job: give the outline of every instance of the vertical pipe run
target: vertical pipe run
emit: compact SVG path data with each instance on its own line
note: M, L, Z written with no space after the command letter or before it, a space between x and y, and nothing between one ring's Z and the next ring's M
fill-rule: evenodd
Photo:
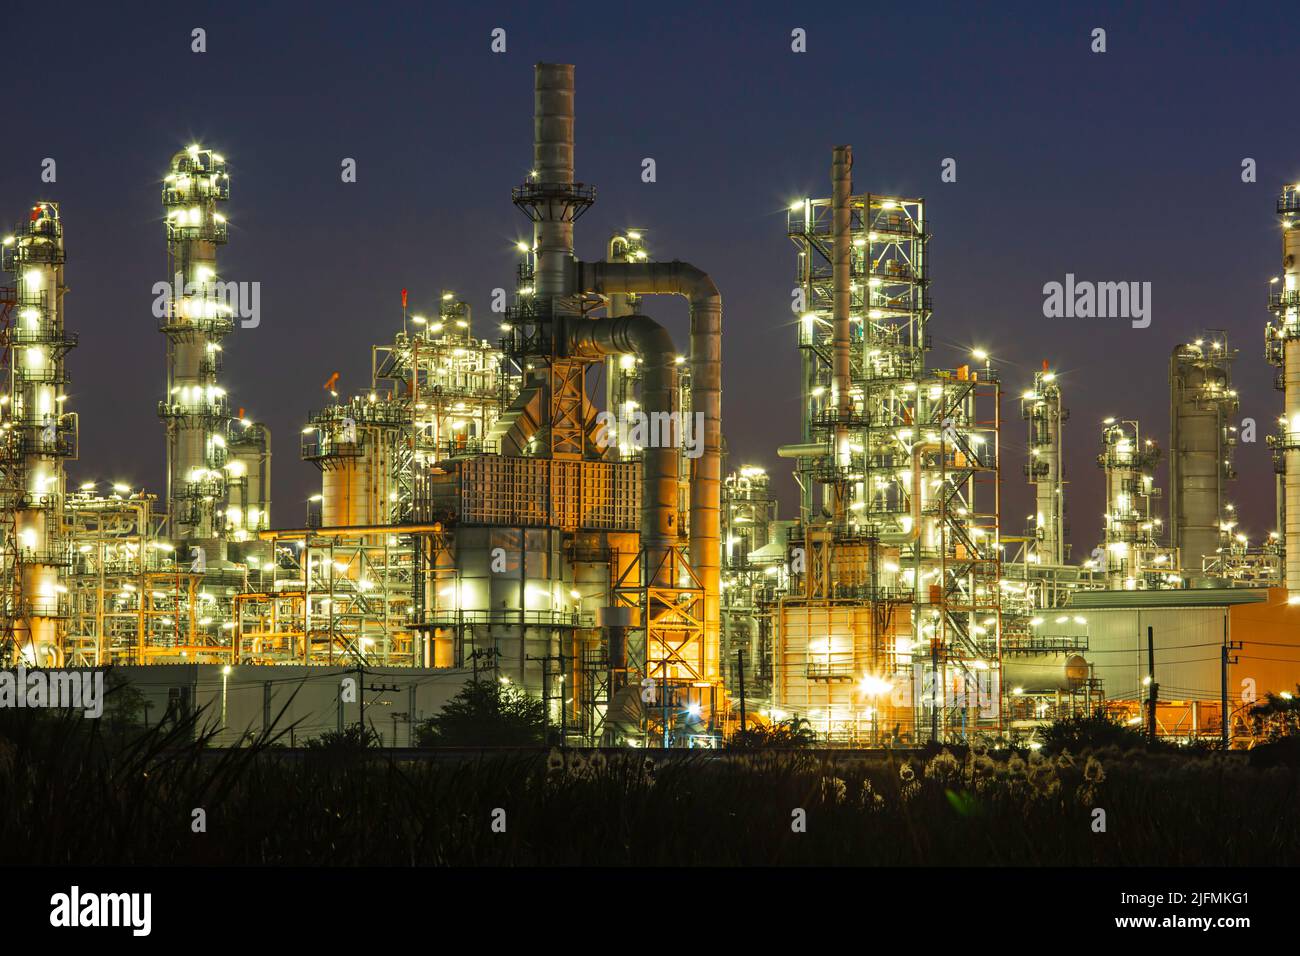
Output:
M836 146L833 150L832 250L833 328L832 403L835 409L834 452L838 478L833 487L833 514L836 525L844 525L846 515L848 490L846 477L849 460L849 441L848 422L851 416L850 371L851 249L852 147Z

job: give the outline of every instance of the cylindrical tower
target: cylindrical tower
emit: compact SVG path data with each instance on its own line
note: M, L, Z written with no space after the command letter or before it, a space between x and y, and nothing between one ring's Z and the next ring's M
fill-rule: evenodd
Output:
M1266 349L1269 360L1282 370L1276 383L1284 393L1284 409L1279 433L1269 439L1275 450L1275 466L1281 475L1281 509L1283 522L1284 582L1291 599L1300 601L1300 226L1296 223L1300 212L1300 184L1291 184L1284 187L1276 207L1281 222L1283 245L1283 269L1280 288L1270 295L1270 308L1276 319L1266 328Z
M330 406L312 416L311 423L303 432L302 457L316 464L322 471L321 524L325 527L359 527L385 525L392 522L396 496L395 455L409 412L397 403L377 400L373 397Z
M60 578L70 562L70 546L60 532L65 489L64 459L76 455L77 432L75 415L64 411L64 357L77 339L65 331L63 306L65 289L63 231L57 202L40 202L32 207L26 223L4 241L4 268L15 275L15 322L8 335L9 393L2 399L6 407L3 442L6 475L4 508L13 512L13 525L4 529L4 571L10 585L3 597L22 661L46 666L63 664L62 638L66 588Z
M1037 541L1035 552L1041 564L1064 565L1066 557L1064 513L1065 508L1062 462L1062 424L1068 417L1068 412L1062 408L1060 391L1055 375L1044 362L1043 370L1035 374L1033 387L1022 395L1021 408L1023 417L1028 423L1028 461L1024 469L1035 490L1035 513L1033 517L1033 533Z
M241 417L233 423L226 441L229 457L224 469L227 473L228 505L225 516L228 539L238 541L250 540L257 532L270 528L271 451L271 434L268 425Z
M1170 475L1172 546L1180 551L1180 564L1190 579L1201 579L1205 558L1214 556L1220 547L1221 530L1225 517L1225 483L1235 476L1230 455L1236 439L1230 419L1239 409L1238 393L1231 387L1230 364L1237 354L1228 347L1225 332L1212 331L1193 341L1175 346L1170 363L1171 412Z
M167 437L167 496L172 538L187 549L203 548L207 560L224 559L224 529L227 498L225 437L230 423L227 398L218 377L222 339L233 329L233 311L228 284L218 281L216 254L227 238L227 223L218 206L229 198L229 180L223 156L195 144L174 156L161 193L166 217L167 251L171 292L160 326L167 339L167 396L158 406Z

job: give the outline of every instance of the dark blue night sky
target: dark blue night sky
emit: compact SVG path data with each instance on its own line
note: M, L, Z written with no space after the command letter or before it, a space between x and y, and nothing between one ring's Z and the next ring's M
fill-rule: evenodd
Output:
M724 424L733 459L769 466L791 517L793 483L775 445L797 440L796 355L789 301L795 250L785 235L785 210L793 197L828 194L831 145L854 145L856 189L925 196L930 220L936 366L958 364L973 345L988 348L1005 374L1005 530L1019 533L1028 499L1020 469L1025 443L1015 398L1044 358L1063 371L1070 510L1076 554L1091 549L1101 528L1098 422L1106 415L1141 418L1146 434L1167 441L1169 351L1200 328L1225 328L1242 354L1235 373L1245 415L1260 422L1260 441L1239 447L1236 499L1254 539L1273 525L1272 461L1263 439L1281 409L1262 350L1268 277L1279 272L1280 238L1273 207L1279 184L1300 174L1300 125L1295 123L1295 6L1049 5L542 3L522 4L13 5L4 13L6 147L0 151L0 219L15 222L37 197L61 201L68 239L68 323L82 338L70 361L72 407L82 415L82 460L70 465L73 482L95 477L163 489L163 433L154 411L164 389L164 342L149 308L166 263L158 185L171 154L195 139L224 153L232 164L231 241L222 253L222 277L261 282L263 324L227 339L225 380L235 406L273 426L276 525L298 524L319 478L298 456L298 430L335 369L349 392L367 384L371 343L388 340L400 319L400 289L410 288L413 306L431 309L439 288L456 289L479 310L478 334L491 336L489 290L513 282L512 244L528 227L509 199L531 161L532 63L543 59L577 64L577 177L598 187L598 203L578 226L578 255L597 260L612 228L644 227L655 258L688 260L713 274L724 296ZM1136 331L1123 320L1044 319L1041 286L1070 272L1087 279L1151 281L1153 325ZM685 346L685 306L655 301L652 307ZM358 159L358 183L340 183L341 158ZM57 185L39 182L42 158L58 160ZM789 52L792 28L808 30L808 53ZM207 29L208 53L190 53L190 30ZM507 29L508 53L489 52L492 28ZM940 183L942 158L957 158L958 182ZM1107 29L1108 53L1089 51L1092 28ZM641 158L656 158L658 182L640 182ZM1241 183L1242 158L1258 161L1258 183Z

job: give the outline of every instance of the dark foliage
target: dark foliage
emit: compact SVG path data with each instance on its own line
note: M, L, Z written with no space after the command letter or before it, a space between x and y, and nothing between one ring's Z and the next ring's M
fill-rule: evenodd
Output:
M441 713L427 720L417 728L417 740L421 747L523 747L544 744L547 724L545 703L512 685L489 679L471 682L444 707Z
M1108 747L1121 749L1144 748L1149 746L1148 738L1141 728L1125 724L1103 711L1090 716L1060 719L1049 725L1041 735L1044 754L1055 754L1067 751L1076 754L1099 748Z
M642 750L406 754L376 748L358 731L331 738L306 753L275 748L279 734L252 736L242 748L214 749L200 713L117 737L79 714L0 710L0 864L246 865L484 864L727 865L828 864L919 865L1295 865L1300 859L1300 770L1286 764L1254 770L1243 754L1203 754L1106 747L1083 753L995 755L978 744L961 753L863 755L760 748L744 753L646 751ZM1105 834L1092 829L1096 808L1104 808L1109 824ZM507 815L504 833L491 828L498 807ZM791 830L795 810L807 820L804 833ZM195 811L202 809L207 825L196 832ZM1068 735L1075 742L1097 739L1081 731Z
M759 749L785 749L812 746L817 740L808 720L801 718L792 718L769 726L749 726L731 736L726 743L730 749L750 750Z

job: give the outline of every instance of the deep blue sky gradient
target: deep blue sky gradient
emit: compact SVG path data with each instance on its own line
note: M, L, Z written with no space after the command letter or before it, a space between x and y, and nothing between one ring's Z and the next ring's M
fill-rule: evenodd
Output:
M831 145L855 146L857 189L925 196L932 228L935 364L955 365L974 344L994 354L1009 386L1003 447L1006 529L1018 533L1029 502L1021 474L1024 440L1015 397L1045 357L1059 368L1071 416L1066 434L1075 552L1091 550L1101 526L1098 423L1106 415L1141 418L1148 434L1167 440L1167 359L1174 344L1202 327L1225 327L1242 351L1236 374L1245 414L1261 423L1260 442L1240 447L1236 499L1253 535L1272 528L1273 476L1264 436L1281 406L1262 352L1267 278L1279 271L1280 245L1273 204L1279 184L1300 174L1300 126L1293 121L1296 40L1294 5L770 4L514 4L12 5L6 12L6 138L0 154L0 221L16 221L34 198L59 199L68 231L68 323L82 338L70 359L72 405L82 416L82 456L71 475L162 488L163 437L154 409L164 389L163 340L149 309L165 264L158 184L173 151L197 139L227 155L232 169L231 240L221 256L223 278L261 282L263 324L227 340L225 377L233 402L275 429L275 523L296 524L319 478L297 455L304 414L324 403L323 381L339 369L344 390L365 387L371 343L389 339L400 317L399 289L430 309L440 287L458 289L477 309L486 336L490 289L512 284L512 244L528 227L508 198L531 164L532 63L543 60L577 63L577 177L598 187L598 202L578 226L578 255L597 259L612 228L644 226L656 258L687 260L713 273L725 297L724 416L733 460L771 467L790 516L793 484L774 446L797 439L796 355L788 306L794 260L784 215L792 197L827 194ZM1140 332L1117 320L1043 319L1041 286L1070 272L1084 279L1152 281L1154 324ZM655 302L651 307L686 345L684 305ZM359 182L340 183L341 158L358 159ZM808 54L790 53L791 28L808 30ZM58 184L40 184L42 158L58 160ZM208 30L208 53L190 53L190 29ZM508 54L489 52L489 32L508 30ZM942 158L958 159L958 183L940 183ZM1108 30L1108 53L1090 53L1090 30ZM640 159L657 159L658 183L640 182ZM1258 160L1258 183L1240 182L1242 157Z

